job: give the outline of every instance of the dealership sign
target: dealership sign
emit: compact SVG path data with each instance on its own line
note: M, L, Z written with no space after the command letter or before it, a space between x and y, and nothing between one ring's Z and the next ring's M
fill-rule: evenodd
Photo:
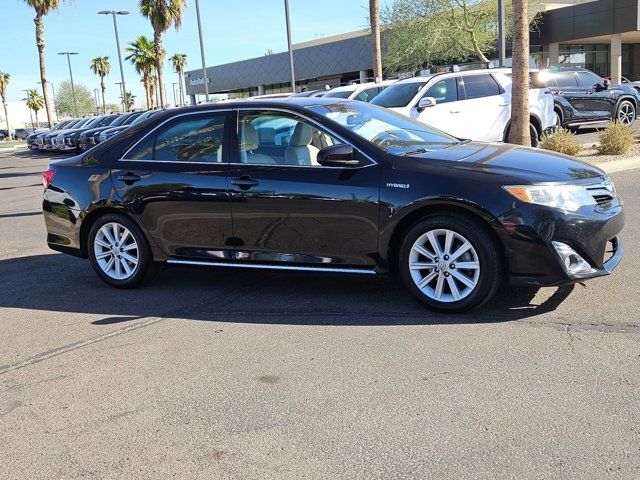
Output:
M204 80L202 77L198 77L190 80L189 83L191 86L204 85ZM209 85L210 81L210 78L207 78L207 82Z

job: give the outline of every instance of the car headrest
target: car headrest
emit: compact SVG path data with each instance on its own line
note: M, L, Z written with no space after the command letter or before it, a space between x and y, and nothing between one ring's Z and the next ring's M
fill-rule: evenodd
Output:
M248 151L257 149L259 146L259 138L257 132L255 128L250 122L245 121L241 123L241 140L240 151Z
M289 143L292 146L306 146L310 144L312 140L313 131L312 127L307 124L299 122L295 127Z

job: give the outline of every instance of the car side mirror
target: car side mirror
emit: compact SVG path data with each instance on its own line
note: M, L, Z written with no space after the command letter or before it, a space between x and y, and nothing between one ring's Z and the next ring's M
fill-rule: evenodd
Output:
M329 146L320 150L317 155L317 160L320 165L331 167L353 167L357 166L361 163L357 158L357 154L351 145L345 144L339 144L335 145Z
M418 106L418 110L421 111L429 107L432 107L436 105L436 99L433 97L424 97L419 100Z

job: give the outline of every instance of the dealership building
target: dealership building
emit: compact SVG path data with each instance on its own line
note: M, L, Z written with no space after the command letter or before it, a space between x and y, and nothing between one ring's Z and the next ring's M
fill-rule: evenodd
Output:
M610 75L613 82L619 76L640 77L640 0L556 0L552 3L542 4L542 18L530 38L532 59L538 66L559 65L576 65L585 67L601 75ZM332 87L355 81L371 81L373 74L372 50L368 30L363 30L319 39L293 45L294 68L298 90ZM290 91L290 69L288 52L279 52L260 57L207 68L209 92L215 94L227 94L233 98ZM202 99L204 84L201 68L185 73L186 90L193 104Z

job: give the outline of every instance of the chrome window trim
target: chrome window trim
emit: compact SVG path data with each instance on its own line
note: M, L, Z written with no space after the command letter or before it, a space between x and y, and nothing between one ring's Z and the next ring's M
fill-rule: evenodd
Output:
M244 111L274 111L287 113L291 115L298 116L320 128L322 130L326 131L344 143L349 145L365 157L371 162L369 165L358 167L321 167L306 165L282 165L278 164L265 166L302 168L321 169L329 168L333 169L350 170L354 170L360 168L366 168L373 165L379 165L376 161L367 154L340 135L336 133L331 129L317 121L303 114L289 110L284 108L272 107L256 108L258 107L240 107L235 109L239 112ZM239 165L262 166L266 164L239 163L230 162L229 165ZM236 115L236 137L239 137L239 119L240 115Z
M128 149L125 152L117 161L141 162L160 163L192 164L224 164L227 162L203 162L160 160L134 159L130 159L126 158L127 154L139 144L165 124L178 118L182 117L212 113L232 112L236 109L214 109L195 112L187 112L171 116L156 126L148 132Z

